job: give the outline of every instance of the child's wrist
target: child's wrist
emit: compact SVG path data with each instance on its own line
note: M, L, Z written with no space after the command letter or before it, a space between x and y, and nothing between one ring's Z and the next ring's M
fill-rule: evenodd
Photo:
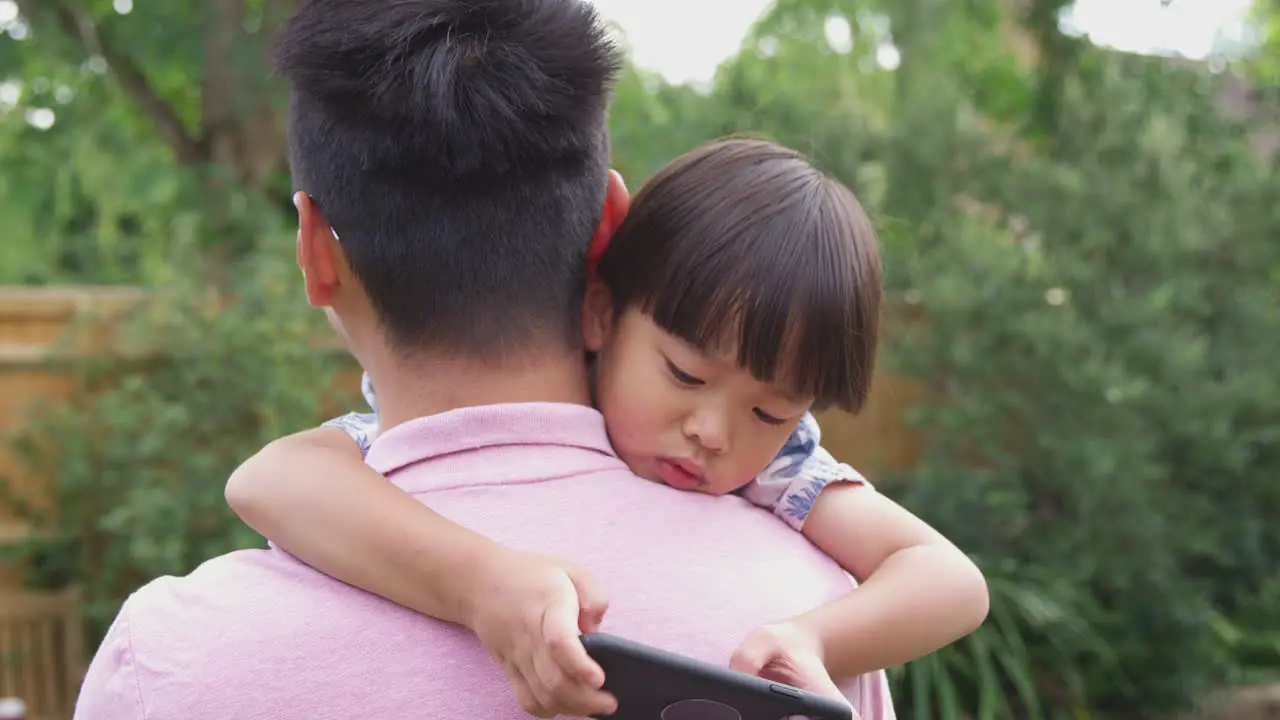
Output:
M457 601L459 623L475 632L477 624L481 623L490 607L488 603L493 599L495 589L501 587L512 570L516 552L497 543L487 542L477 549L460 566L452 584Z
M827 644L824 637L825 628L827 624L823 620L819 611L803 614L780 623L774 624L775 631L790 637L807 648L824 663L827 655Z

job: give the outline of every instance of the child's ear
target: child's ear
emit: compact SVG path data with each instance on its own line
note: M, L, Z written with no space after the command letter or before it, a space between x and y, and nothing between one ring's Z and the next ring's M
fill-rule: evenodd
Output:
M614 310L611 294L604 283L593 277L589 278L582 311L583 338L585 349L590 352L599 352L606 343L611 332L614 318Z

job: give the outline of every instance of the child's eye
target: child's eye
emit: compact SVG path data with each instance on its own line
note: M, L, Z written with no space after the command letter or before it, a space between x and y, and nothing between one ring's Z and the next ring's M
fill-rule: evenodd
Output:
M781 425L786 421L768 414L758 408L754 408L753 411L757 418L763 422L770 425Z
M666 364L669 371L676 380L682 384L692 386L699 386L704 384L704 381L685 372L678 367L667 358Z

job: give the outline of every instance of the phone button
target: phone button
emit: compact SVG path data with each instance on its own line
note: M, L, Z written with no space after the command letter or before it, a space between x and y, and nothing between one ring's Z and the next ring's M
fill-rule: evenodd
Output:
M780 695L786 696L792 698L797 698L801 697L800 691L789 686L776 684L770 684L770 691Z

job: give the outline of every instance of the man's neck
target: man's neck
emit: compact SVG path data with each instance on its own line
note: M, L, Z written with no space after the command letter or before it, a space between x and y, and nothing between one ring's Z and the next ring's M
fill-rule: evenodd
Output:
M549 353L538 357L523 357L509 362L482 364L472 359L452 358L408 359L392 357L366 366L377 395L380 431L384 432L392 427L417 418L469 407L509 403L546 402L590 405L588 377L582 354Z

